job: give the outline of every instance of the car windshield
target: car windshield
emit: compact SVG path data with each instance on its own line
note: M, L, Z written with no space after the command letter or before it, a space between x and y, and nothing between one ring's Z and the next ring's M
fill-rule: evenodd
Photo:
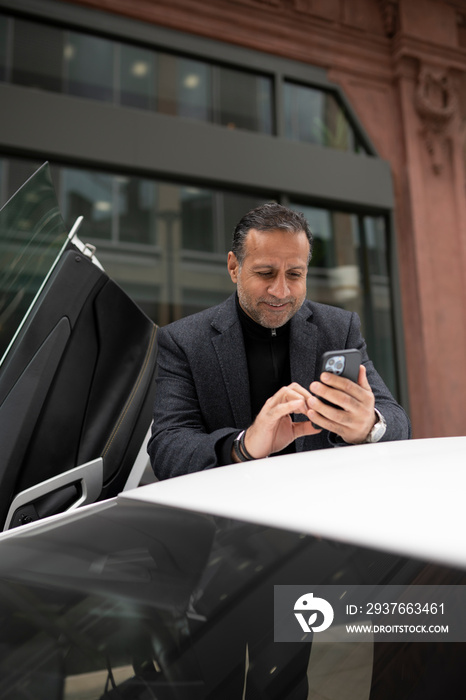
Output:
M320 644L318 640L295 643L274 643L274 585L321 584L453 583L464 582L464 574L450 569L315 537L223 518L123 499L76 512L72 517L48 522L0 539L0 657L1 697L17 700L86 700L102 698L162 698L195 700L199 698L237 698L370 700L453 697L447 689L462 676L464 644L414 644L360 642ZM422 688L440 688L440 694L422 694Z
M48 165L44 164L9 200L0 211L0 365L4 361L13 342L67 242L67 230L59 210Z

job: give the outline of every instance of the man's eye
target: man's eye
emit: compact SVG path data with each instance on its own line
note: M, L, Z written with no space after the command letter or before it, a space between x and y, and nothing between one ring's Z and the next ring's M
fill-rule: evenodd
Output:
M266 271L268 272L258 272L257 274L260 276L264 277L268 277L272 275L272 272L270 271Z

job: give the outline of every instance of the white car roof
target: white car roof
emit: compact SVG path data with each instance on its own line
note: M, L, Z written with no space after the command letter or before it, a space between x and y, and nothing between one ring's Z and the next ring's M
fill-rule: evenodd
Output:
M454 437L391 442L328 449L282 456L208 470L152 484L120 494L119 500L130 499L177 507L291 530L396 553L420 559L466 568L466 437Z

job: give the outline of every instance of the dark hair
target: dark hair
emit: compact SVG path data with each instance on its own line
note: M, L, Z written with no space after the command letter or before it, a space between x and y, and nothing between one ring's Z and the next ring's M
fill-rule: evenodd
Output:
M251 229L262 231L280 230L297 233L304 231L308 239L310 247L309 260L311 259L313 243L313 237L308 223L303 214L283 206L275 202L270 202L259 206L244 215L235 228L233 235L232 251L235 255L241 265L244 259L244 247L246 236Z

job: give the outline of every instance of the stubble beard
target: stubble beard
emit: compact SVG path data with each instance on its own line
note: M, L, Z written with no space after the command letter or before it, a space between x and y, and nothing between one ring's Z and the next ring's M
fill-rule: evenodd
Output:
M244 291L238 282L237 289L239 302L243 310L258 324L268 329L279 328L285 325L297 312L301 307L305 299L305 295L301 299L295 298L280 300L275 299L273 300L265 298L253 299ZM265 302L278 304L283 303L288 303L287 312L282 315L277 314L276 318L273 317L274 312L268 312L265 308L261 308L261 304Z

